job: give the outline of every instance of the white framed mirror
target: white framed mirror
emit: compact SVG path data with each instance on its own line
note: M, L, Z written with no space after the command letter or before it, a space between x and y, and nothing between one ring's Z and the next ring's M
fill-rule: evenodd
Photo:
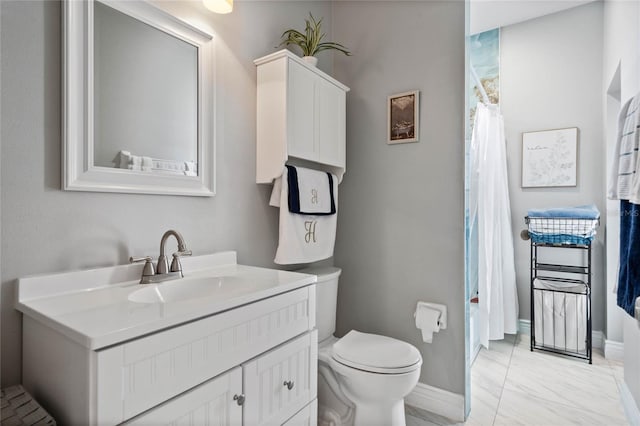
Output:
M63 186L64 190L203 196L213 196L215 192L215 149L214 124L215 110L214 52L212 36L144 1L138 0L91 0L87 1L65 0L63 16L64 40L63 101Z

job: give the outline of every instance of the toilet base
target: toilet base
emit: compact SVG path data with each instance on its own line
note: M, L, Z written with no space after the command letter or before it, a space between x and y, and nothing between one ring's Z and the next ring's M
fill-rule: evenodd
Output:
M404 399L393 403L386 404L380 401L377 405L359 404L358 403L355 411L354 426L406 426L404 403Z
M318 426L353 426L355 409L353 405L344 395L340 389L335 377L329 367L325 363L320 361L318 371Z

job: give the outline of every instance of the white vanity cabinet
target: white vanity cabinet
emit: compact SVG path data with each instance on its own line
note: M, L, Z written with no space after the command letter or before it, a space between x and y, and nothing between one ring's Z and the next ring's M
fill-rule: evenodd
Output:
M242 394L242 367L237 367L232 370L213 379L157 407L124 424L131 426L168 425L188 424L206 426L224 426L229 425L238 426L242 425L242 408L232 397Z
M317 399L316 399L306 406L286 422L284 426L316 426L318 419L318 406Z
M257 155L256 178L257 183L270 183L275 178L281 175L285 162L292 158L320 164L323 168L336 174L341 181L346 165L346 93L350 89L320 70L309 65L286 49L253 61L257 66Z
M244 425L281 425L316 398L317 388L317 331L314 330L243 365L243 376L245 393L244 414Z
M135 418L125 424L133 426L188 424L216 426L233 425L257 426L268 425L315 425L317 421L317 331L314 330L280 346L193 389Z
M84 282L90 277L118 275L129 272L102 270L73 273L51 278L38 277L20 280L18 309L23 313L23 384L62 425L142 425L181 424L250 426L303 423L316 410L317 378L317 333L315 321L315 277L297 273L225 264L210 279L221 288L212 288L210 295L182 302L158 304L131 303L128 296L141 288L138 283L130 283L36 297L27 296L57 283Z

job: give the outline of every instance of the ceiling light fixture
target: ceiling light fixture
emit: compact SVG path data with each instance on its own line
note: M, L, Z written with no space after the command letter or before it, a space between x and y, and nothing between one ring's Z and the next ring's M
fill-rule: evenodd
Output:
M213 12L221 14L226 14L232 12L233 8L233 0L202 0L205 7Z

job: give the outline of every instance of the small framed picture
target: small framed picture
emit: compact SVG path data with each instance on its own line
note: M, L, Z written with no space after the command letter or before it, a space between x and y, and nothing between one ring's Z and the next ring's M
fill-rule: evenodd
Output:
M530 132L523 133L522 146L522 188L550 187L572 187L577 186L577 162L578 140L578 127Z
M414 142L418 142L419 138L419 90L396 94L388 97L388 103L387 110L388 114L387 131L387 144L396 144Z

